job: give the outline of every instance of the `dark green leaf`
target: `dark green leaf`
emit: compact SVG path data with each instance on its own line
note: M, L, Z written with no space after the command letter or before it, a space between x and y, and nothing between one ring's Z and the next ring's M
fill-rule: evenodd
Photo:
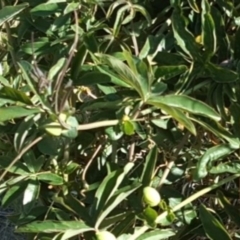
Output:
M228 199L224 196L222 192L218 191L217 194L218 197L220 201L224 208L224 209L234 222L239 226L240 226L240 212L238 208L232 205Z
M174 66L160 66L156 68L155 73L155 77L156 79L163 78L165 80L167 80L179 75L187 71L188 70L187 66L183 65L178 65Z
M154 173L156 165L156 163L158 156L158 150L156 146L155 145L149 152L144 163L144 168L141 177L141 182L143 186L143 187L148 186L149 186L152 180Z
M31 14L35 16L41 16L41 17L50 15L60 11L62 9L58 6L60 5L56 3L42 3L31 9Z
M40 186L39 182L36 178L32 178L27 181L27 186L24 192L23 197L23 209L25 213L29 213L35 205L37 201L39 196Z
M7 6L3 7L0 11L0 25L1 25L7 21L11 20L14 17L28 7L29 4L27 3L22 3L24 4L19 4L15 6Z
M40 109L32 108L26 108L19 106L10 106L8 107L4 107L0 108L0 122L5 122L3 121L11 120L17 118L19 118L31 115L35 113L39 113L40 111Z
M166 95L168 96L153 97L149 99L148 98L148 103L153 104L151 105L162 104L172 107L178 108L191 113L204 116L212 119L217 121L221 119L217 112L214 111L211 107L204 103L200 101L190 97L182 95Z
M107 83L111 82L111 78L107 75L99 72L89 72L83 75L83 76L79 78L75 81L74 80L74 85L82 85L86 86L98 84Z
M5 207L6 207L13 203L17 200L17 201L21 200L19 198L23 196L23 193L27 186L27 182L26 181L22 181L14 185L7 190L3 198L2 199L2 206Z
M14 101L16 101L21 102L25 104L32 105L31 99L23 92L6 86L0 89L0 98L7 99Z
M92 208L96 217L98 216L104 207L105 206L107 205L109 200L113 195L123 180L131 169L133 168L134 164L132 163L128 163L124 168L123 170L120 170L112 172L106 176L98 188L95 195L95 200Z
M215 217L212 213L210 213L205 206L201 204L199 209L200 211L200 216L206 235L212 240L216 240L214 239L223 240L231 240L231 238L224 227Z
M18 161L11 167L9 169L8 168L11 163L12 163L13 159L13 158L6 156L1 156L0 159L0 167L4 169L8 169L8 170L11 174L12 173L22 175L29 175L30 173L28 167L22 163L23 162Z
M80 231L80 234L82 232L94 230L94 229L86 225L84 222L80 221L56 221L47 220L43 221L37 221L30 223L18 228L17 231L18 232L34 233L41 232L49 233L58 232L63 232L72 230L76 230Z
M236 82L239 78L238 74L235 72L231 70L217 66L211 63L208 63L206 67L206 69L209 73L211 77L212 77L214 81L221 83L227 83Z
M183 15L179 8L178 10L174 10L173 14L172 15L172 24L174 36L176 40L176 43L181 47L183 51L187 54L193 59L197 60L201 59L198 46L193 35L187 30L186 21L185 17Z
M210 6L207 0L203 0L202 3L202 10L203 8L202 15L202 40L206 51L208 55L208 58L212 57L215 53L217 44L216 37L215 24L213 19L210 13Z
M186 117L182 111L174 107L171 107L167 105L160 103L162 102L152 101L150 99L149 103L159 108L167 113L175 119L185 127L193 134L196 135L196 130L194 125L190 119Z
M138 236L137 240L159 240L164 239L162 240L168 239L176 234L173 230L169 228L169 229L154 230L147 232L143 234L139 237Z
M132 193L142 185L139 183L134 183L133 185L132 183L130 190L126 191L125 191L121 193L116 196L113 196L105 206L102 210L96 222L95 227L96 228L98 228L103 220L107 217L110 212L125 199ZM122 178L121 180L123 180Z

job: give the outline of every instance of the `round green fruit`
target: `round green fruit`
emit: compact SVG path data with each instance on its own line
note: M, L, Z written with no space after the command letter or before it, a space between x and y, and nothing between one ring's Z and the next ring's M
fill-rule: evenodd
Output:
M161 198L160 195L157 190L151 187L145 187L143 190L143 199L146 204L152 207L153 207L157 206L160 202Z
M107 231L100 231L96 233L97 240L116 240L116 237L111 233Z

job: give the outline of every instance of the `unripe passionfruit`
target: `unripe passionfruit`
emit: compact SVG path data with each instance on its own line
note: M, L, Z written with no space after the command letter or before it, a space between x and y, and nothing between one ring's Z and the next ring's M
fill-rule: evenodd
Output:
M97 240L116 240L116 237L111 233L107 231L100 231L96 233Z
M143 199L145 203L152 207L153 207L157 206L160 202L161 198L160 195L156 189L148 186L143 189Z

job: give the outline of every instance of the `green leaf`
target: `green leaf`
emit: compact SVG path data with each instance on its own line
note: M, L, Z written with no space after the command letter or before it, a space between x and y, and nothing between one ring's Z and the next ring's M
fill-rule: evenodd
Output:
M27 152L23 157L24 161L26 164L30 172L31 171L32 173L36 173L40 171L43 165L46 161L46 158L42 155L37 158L36 157L33 151L32 152L31 150Z
M79 221L56 221L47 220L43 221L36 221L25 225L20 227L15 231L19 232L32 233L42 232L46 233L63 232L73 230L80 230L80 228L82 232L91 231L95 230L94 229L90 227L83 222L78 220Z
M223 158L231 154L235 149L232 148L230 144L221 144L208 149L200 159L197 164L196 168L194 172L194 179L197 180L201 179L207 176L209 167L208 165L215 161L220 160L218 159Z
M218 191L217 194L218 197L220 201L224 208L224 209L234 222L239 226L240 226L240 213L239 208L236 207L232 205L228 199L224 196L222 192Z
M87 222L91 222L92 219L91 218L88 212L88 209L82 205L82 204L76 197L75 199L72 195L68 195L63 197L54 196L53 200L54 200L55 203L62 205L65 209L79 217L84 221Z
M124 120L121 125L122 127L123 132L127 135L130 136L134 134L135 132L135 128L134 123L130 120L126 120L126 121Z
M0 83L4 86L10 87L10 84L8 80L1 75L0 76Z
M143 187L148 186L149 186L152 180L154 173L156 165L156 163L158 156L158 150L156 146L154 146L149 152L144 163L144 168L141 177L141 182L143 186Z
M87 33L83 35L84 45L85 43L86 48L89 52L94 53L98 52L98 46L99 48L97 41L96 42L96 37L94 33Z
M71 70L70 68L72 78L74 83L77 81L79 76L81 72L81 67L84 63L86 57L88 53L88 52L86 48L85 44L81 44L79 48L78 47L77 52L75 56L72 61L72 65Z
M72 3L68 3L66 8L64 10L64 14L67 14L75 10L79 7L80 3L78 2L70 2Z
M158 65L163 66L170 66L168 67L182 65L186 64L185 60L184 59L180 54L165 52L158 52L154 58L153 61L158 63Z
M57 74L61 71L64 66L64 65L66 62L66 58L60 58L54 66L50 68L49 73L48 71L47 79L51 80L52 81Z
M123 80L115 73L107 68L102 66L97 66L97 69L102 73L109 76L111 80L111 82L115 84L123 87L132 88L130 84L127 83Z
M185 127L194 135L196 135L196 130L194 125L191 120L190 120L186 117L182 111L174 107L171 107L167 105L161 103L161 100L160 103L156 101L152 101L152 103L150 99L150 103L148 100L148 103L153 105L159 108L164 111L170 115Z
M230 0L218 0L217 3L222 10L226 13L228 17L232 17L232 16L234 9L234 5L232 1Z
M126 191L123 192L117 195L118 196L113 196L105 206L102 210L100 214L97 219L96 223L95 224L95 228L98 228L103 220L107 217L109 213L115 209L117 205L118 205L125 199L133 192L141 186L141 184L139 183L135 183L131 186L130 190Z
M78 86L79 85L89 86L91 85L107 83L111 82L111 78L107 75L100 72L87 72L81 77L74 81L74 85Z
M133 7L136 12L140 12L146 19L148 23L151 23L152 21L150 14L145 10L147 9L142 6L137 4L134 4Z
M215 81L221 83L229 83L236 82L239 78L238 74L235 72L231 70L217 66L211 63L208 63L206 66L206 70L208 71L210 75L213 79Z
M17 176L19 177L10 178L10 179L6 181L1 184L0 185L0 194L1 194L7 190L12 186L16 185L17 184L21 185L21 182L23 182L28 178L25 176Z
M220 119L220 117L216 111L206 104L200 101L190 97L182 95L167 95L166 96L154 97L150 98L147 102L150 104L154 105L158 104L162 104L180 109L186 111L190 113L207 117L217 121L221 120Z
M4 107L0 108L0 122L3 122L9 120L16 119L14 118L19 118L31 115L40 112L40 109L26 108L19 106L11 106L7 107Z
M77 137L78 136L78 132L77 128L79 124L78 125L78 121L77 118L73 116L69 116L66 121L66 124L71 128L69 129L65 129L61 131L61 134L66 137L69 138L73 139Z
M7 190L3 198L2 199L1 203L3 207L7 207L14 202L14 201L19 200L20 197L22 197L23 193L27 186L27 182L23 180L15 185L14 185Z
M26 175L26 176L30 174L30 173L27 166L21 162L19 161L17 161L12 167L7 170L11 173L22 175ZM13 159L11 157L7 156L1 156L0 159L0 167L4 169L7 169L10 164L11 164Z
M55 13L60 11L61 10L59 6L59 4L55 3L42 3L31 9L31 11L30 11L33 16L42 16L40 17L48 16L52 14L56 14Z
M154 230L147 232L143 234L135 240L159 240L164 239L162 240L168 239L176 234L174 230L169 228L169 229Z
M148 79L144 79L144 81L141 81L137 75L135 74L134 73L132 69L131 69L125 64L120 60L112 56L104 54L97 54L101 61L109 66L117 73L121 80L122 80L127 84L134 88L142 98L144 100L146 99L148 94L149 88L148 83Z
M21 70L22 74L24 78L27 82L28 85L32 91L37 97L41 103L42 105L46 107L48 105L45 101L42 95L38 93L38 91L34 83L33 84L33 80L29 77L30 72L32 68L32 66L26 61L20 61L22 62L18 63Z
M239 148L240 144L239 140L232 135L229 131L218 123L214 121L210 121L208 118L208 121L199 120L199 119L192 117L190 117L190 119L196 122L201 126L213 133L213 134L221 139L225 139L232 147L232 148L237 149Z
M216 35L215 24L213 19L210 13L210 6L207 0L203 0L202 3L202 10L203 8L202 15L202 38L205 49L208 55L208 58L212 57L215 54L217 45Z
M42 126L47 133L53 136L60 136L62 134L63 130L61 124L58 122L51 122L49 123L48 123L43 126Z
M4 86L6 87L1 88L0 91L0 98L7 99L9 100L21 102L25 104L32 105L31 99L23 92L10 87Z
M33 125L37 123L41 116L41 114L36 114L38 115L31 115L27 117L23 120L21 122L15 133L14 138L14 142L13 140L14 147L17 152L20 152L23 147L29 142L26 140L29 135L29 134L32 130ZM32 136L34 136L33 134Z
M42 141L40 141L37 145L40 152L46 155L48 155L52 156L57 155L60 150L62 147L62 142L60 138L53 137L49 135L48 135L44 137Z
M156 82L156 83L152 85L151 90L151 97L156 96L163 95L163 94L167 89L168 86L166 86L168 85L162 82Z
M111 224L116 223L112 232L115 236L119 236L120 234L128 231L128 229L131 229L133 224L134 224L135 220L135 214L132 212L128 211L119 214L112 217L111 216L108 218L104 219L101 225L101 227L109 226L109 224Z
M45 182L49 184L56 185L62 185L64 182L62 177L54 173L48 172L42 172L44 173L39 173L37 176L38 180Z
M123 170L119 170L112 172L106 176L98 188L95 195L95 200L93 204L92 211L94 212L94 216L97 217L101 212L105 205L108 204L109 199L111 198L128 173L133 167L135 165L132 163L128 163L124 168Z
M29 213L35 205L38 199L40 190L40 185L38 179L34 178L32 178L27 181L28 184L24 192L23 199L23 209L25 213Z
M149 35L146 39L145 43L141 50L139 54L139 58L142 59L146 58L149 55L151 55L155 53L155 51L157 51L158 46L160 43L160 37L152 36L154 35Z
M113 127L109 127L105 128L105 132L110 140L112 141L116 141L120 139L123 135L123 133L118 126L111 126Z
M0 11L0 25L4 24L6 21L10 21L11 20L17 15L29 6L29 4L27 3L22 3L24 4L19 4L15 6L7 6L3 7Z
M186 21L185 17L182 14L181 10L180 9L176 9L173 11L172 18L172 24L174 36L176 40L176 42L182 49L185 53L193 59L202 61L201 60L201 59L198 46L193 35L187 30Z
M196 2L196 0L188 0L188 2L191 8L197 13L201 12L200 11L198 6Z
M167 80L179 75L187 71L188 70L187 66L183 65L175 65L177 66L171 65L173 66L160 66L156 68L155 69L155 79L164 78L164 80Z
M211 214L203 204L201 204L199 209L200 213L200 217L206 234L211 240L217 240L215 239L222 240L231 240L231 238L222 224Z

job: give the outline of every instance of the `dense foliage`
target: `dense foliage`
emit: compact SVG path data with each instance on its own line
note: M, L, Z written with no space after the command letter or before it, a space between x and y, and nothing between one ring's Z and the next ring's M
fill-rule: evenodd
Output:
M8 217L16 226L16 232L26 233L29 239L57 240L72 239L90 239L116 238L120 240L143 240L238 239L240 222L238 179L240 175L239 149L240 145L240 37L239 0L119 0L115 1L105 0L33 0L25 1L1 0L0 19L0 138L0 190L2 207L13 207L16 213Z

